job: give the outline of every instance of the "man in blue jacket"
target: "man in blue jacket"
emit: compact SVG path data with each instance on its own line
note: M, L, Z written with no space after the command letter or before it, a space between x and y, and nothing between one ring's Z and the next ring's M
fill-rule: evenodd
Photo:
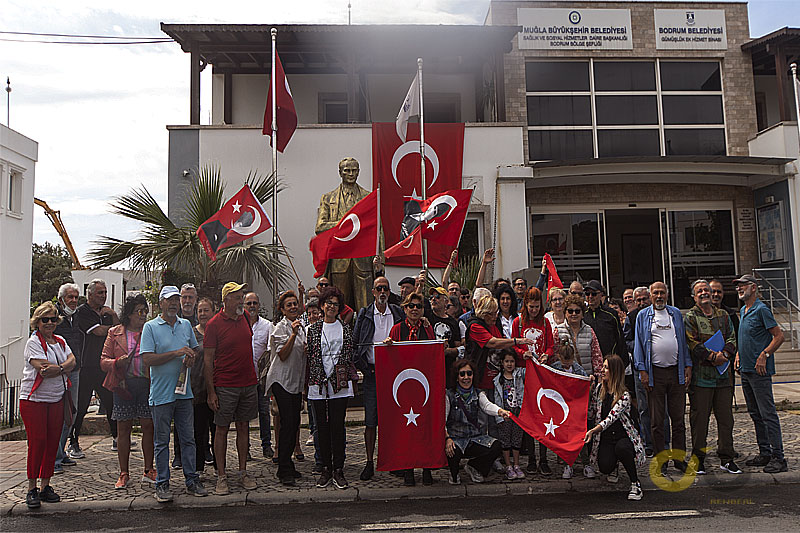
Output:
M353 336L356 343L356 365L363 375L363 392L365 412L365 429L364 434L367 459L367 463L360 476L361 480L366 481L372 478L374 474L374 466L373 459L378 425L374 351L373 344L377 342L383 342L388 336L393 325L403 320L405 316L401 308L393 304L388 303L390 291L390 285L388 279L382 276L374 279L372 293L374 298L374 302L360 310L356 319Z
M683 473L686 469L685 454L686 447L685 424L686 391L691 382L692 363L689 353L681 310L666 304L668 292L665 282L656 281L650 287L652 305L640 311L636 318L634 354L634 365L647 392L651 419L651 429L655 454L665 451L664 419L667 408L671 422L673 448L670 453L674 466ZM662 464L662 473L666 473L667 461Z

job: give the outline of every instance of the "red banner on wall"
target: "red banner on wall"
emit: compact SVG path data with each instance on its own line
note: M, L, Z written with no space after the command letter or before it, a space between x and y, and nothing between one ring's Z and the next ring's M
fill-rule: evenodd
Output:
M419 148L419 124L408 123L407 141L403 143L396 133L396 124L392 123L372 123L373 159L373 188L381 186L381 216L386 246L389 247L407 237L410 231L407 224L404 232L404 221L407 215L418 213L422 202L422 190ZM460 189L462 182L464 123L452 124L425 124L426 182L426 197L452 189ZM453 247L428 242L428 263L430 267L446 268ZM387 259L387 265L421 267L421 259L418 255Z

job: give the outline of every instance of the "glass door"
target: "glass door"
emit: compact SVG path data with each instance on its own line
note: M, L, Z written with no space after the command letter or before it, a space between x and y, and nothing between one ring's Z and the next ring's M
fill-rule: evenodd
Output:
M537 265L546 251L551 255L557 268L560 279L566 287L574 280L588 281L592 279L603 280L604 266L601 257L602 244L604 240L603 217L602 212L562 213L531 214L531 233L533 257L533 265Z

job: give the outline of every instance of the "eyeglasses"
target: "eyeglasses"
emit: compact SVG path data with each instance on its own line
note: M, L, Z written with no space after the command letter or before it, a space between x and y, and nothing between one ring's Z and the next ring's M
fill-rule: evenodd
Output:
M581 314L583 311L581 309L577 309L571 308L566 310L566 313L571 314Z
M49 323L57 323L59 319L59 316L51 317L42 316L44 317L40 317L40 321L44 324Z
M374 287L374 290L381 292L386 292L390 291L390 287L386 285L380 285Z
M601 293L598 292L592 291L585 291L585 293L584 294L589 297L592 297L597 295Z
M570 294L578 296L583 296L584 294L584 292L580 291L570 291Z
M146 309L141 309L137 311L136 310L136 314L140 316L147 316L148 312Z
M406 307L412 309L421 309L424 307L423 304L415 303L410 303L405 306Z
M321 287L327 287L331 285L328 283L318 283L318 286Z
M337 307L339 306L339 302L337 301L327 301L326 300L325 305L333 307Z
M469 377L473 376L473 371L471 370L461 370L463 371L459 371L459 377Z

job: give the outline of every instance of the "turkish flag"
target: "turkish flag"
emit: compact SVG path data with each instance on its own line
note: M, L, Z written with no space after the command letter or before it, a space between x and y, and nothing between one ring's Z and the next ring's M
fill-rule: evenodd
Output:
M526 363L524 398L519 416L510 415L520 427L570 465L574 463L584 445L584 438L587 431L587 417L590 392L590 378L559 371L529 358Z
M563 284L558 276L556 268L552 258L549 253L545 253L544 257L548 274L547 285L547 295L545 299L546 301L549 297L549 292L551 288L555 287L559 288L563 288Z
M421 228L418 227L407 237L400 242L385 250L384 255L388 262L390 260L397 261L407 257L416 258L419 262L422 252L422 245Z
M336 258L356 258L374 256L377 248L378 229L377 208L377 192L373 191L350 209L336 226L313 237L309 244L309 248L312 253L314 265L316 269L315 278L324 275L328 260Z
M280 60L276 51L275 56L275 84L277 95L276 103L277 131L277 150L283 153L294 132L297 128L298 120L292 95ZM272 84L270 80L262 130L263 135L272 135L272 103L273 99ZM270 145L273 140L270 136Z
M373 158L373 188L381 187L381 219L386 242L398 242L409 236L413 229L402 230L408 215L421 212L422 190L419 145L419 124L408 123L405 143L398 136L395 123L372 123ZM449 190L461 189L463 159L464 123L452 124L425 124L426 186L426 199ZM443 267L447 265L452 248L432 240L428 247L428 264L433 267ZM421 250L417 256L396 257L386 262L390 265L419 267Z
M212 260L216 260L216 254L219 249L236 244L261 233L272 227L271 221L258 200L254 195L248 185L244 185L241 190L225 203L219 211L203 223L196 231L201 243L207 254Z
M448 465L444 451L445 441L445 374L444 343L437 341L396 342L390 345L375 345L375 369L380 437L379 441L377 469L381 471L421 468L439 468Z

